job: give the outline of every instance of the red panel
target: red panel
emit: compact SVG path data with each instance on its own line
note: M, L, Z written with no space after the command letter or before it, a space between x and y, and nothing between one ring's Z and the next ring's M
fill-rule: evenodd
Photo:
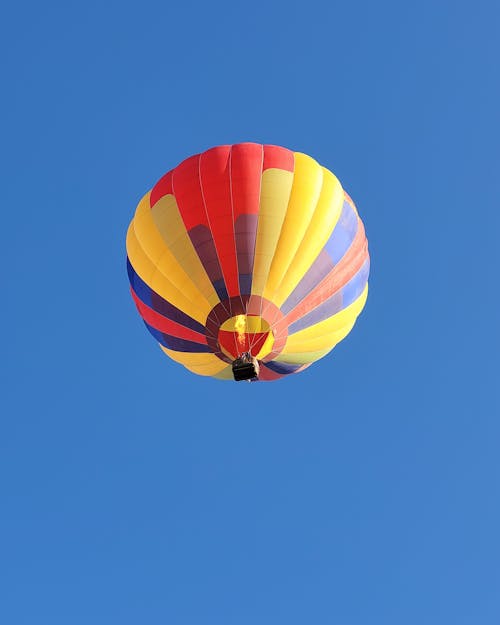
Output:
M209 226L208 220L206 214L202 191L200 183L199 169L200 155L195 155L185 160L173 171L172 182L173 190L181 216L188 231L196 226L201 225Z
M197 226L203 225L209 229L212 235L222 276L216 280L223 277L227 293L231 298L240 295L238 261L235 238L235 222L238 217L246 214L257 215L259 210L262 170L268 168L278 168L290 171L294 170L294 154L290 150L278 146L243 143L232 146L225 145L213 148L199 155L192 156L161 178L151 191L150 202L151 207L162 197L171 193L175 196L183 222L188 232ZM252 256L251 233L245 231L242 235L247 247L242 252L242 258L246 260Z
M259 210L261 183L261 178L263 162L263 146L259 144L247 143L243 143L232 146L230 166L231 174L231 190L233 202L233 224L241 214L258 214Z
M239 285L234 230L232 207L230 172L231 146L220 146L207 151L200 156L200 175L204 201L209 221L209 225L216 248L226 287L229 297L239 295Z
M265 304L269 306L269 310L276 319L280 320L284 317L281 312L275 305L260 297L255 295L250 296L243 295L219 302L208 315L206 324L207 332L207 343L212 350L218 357L227 362L228 358L222 354L219 347L218 338L219 329L223 323L233 315L244 314L259 316L261 307ZM273 330L274 338L272 357L264 357L266 361L276 357L280 354L286 342L288 336L286 323L278 337ZM234 337L232 341L235 348L234 341ZM252 337L255 335L250 333Z
M294 153L287 149L279 146L269 145L264 145L264 155L263 170L271 168L277 168L292 172L294 171Z
M288 326L319 305L340 289L354 276L364 263L368 255L367 241L365 235L364 227L360 219L357 233L348 251L340 261L316 288L291 311L277 326L278 333L282 323Z
M240 354L246 351L251 351L252 355L257 355L262 348L268 335L268 332L258 333L245 333L241 338L241 343L238 339L238 334L233 331L220 330L218 336L219 343L226 351L230 353L236 358ZM250 348L250 344L252 344L251 350Z
M198 343L207 344L205 336L173 321L156 312L141 301L131 288L131 293L141 317L152 327L166 334Z
M172 194L172 171L170 171L161 178L152 189L150 197L150 206L153 207L160 198L168 194Z
M233 180L238 179L242 167L245 173L242 177L247 179L247 189L251 191L255 186L260 188L260 181L256 177L258 172L271 168L278 168L294 172L294 153L290 150L279 146L250 143L242 143L232 146L232 160ZM165 195L175 193L176 198L179 192L178 185L189 184L197 186L199 155L194 155L184 161L174 169L165 174L155 185L151 192L150 205L154 206L158 200ZM203 158L214 151L222 157L222 163L227 160L227 153L231 150L231 146L220 146L203 153ZM259 211L254 208L247 210L241 210L237 208L235 212L235 220L239 214L248 213L254 214ZM176 180L175 191L173 189L173 177L174 171ZM204 222L199 222L190 224L186 229ZM188 190L182 187L181 194ZM249 203L254 206L253 198ZM186 180L187 171L189 174Z
M347 192L344 189L344 195L349 204L356 210L357 213L356 207L354 202Z
M281 378L286 377L284 374L281 374L271 370L261 363L260 365L259 378L260 381L272 381L277 380Z

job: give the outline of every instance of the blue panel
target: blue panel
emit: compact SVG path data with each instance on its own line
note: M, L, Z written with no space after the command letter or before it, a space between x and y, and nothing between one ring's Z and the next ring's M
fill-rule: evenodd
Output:
M147 305L155 311L169 319L195 331L205 334L206 329L203 325L164 299L154 291L137 275L127 257L127 269L131 285L135 293L143 303Z
M357 232L358 226L358 217L355 211L345 199L340 217L324 249L328 252L334 264L337 264L342 258L351 245Z
M293 334L322 321L334 315L342 310L357 299L362 293L367 281L369 272L369 259L367 259L358 271L345 286L315 308L291 325L288 330L289 335Z
M216 280L212 283L214 287L214 288L218 295L220 300L223 301L229 298L226 288L224 279L222 278L223 279Z
M284 375L291 374L295 372L303 366L303 364L294 364L281 362L271 361L265 363L265 366L274 372L280 374Z
M328 274L333 268L333 263L328 253L323 249L309 269L281 307L281 311L286 315L302 301Z
M370 266L370 262L368 258L361 268L353 278L346 284L342 290L343 300L343 307L345 308L351 304L360 296L364 289L368 279Z
M152 295L152 308L159 313L171 320L200 333L205 334L206 330L203 325L164 299L155 292L153 290Z
M151 297L152 292L150 288L138 275L133 268L127 255L127 271L130 283L134 291L141 301L152 308Z
M289 296L282 306L281 311L286 315L302 301L328 274L343 257L351 245L356 235L358 228L358 216L350 204L345 199L344 201L340 217L330 237L325 246L294 290Z
M206 226L201 224L191 228L188 232L189 237L202 264L220 299L223 300L228 298L226 287L215 244L210 229Z
M252 274L239 274L239 283L240 293L243 295L250 295L251 293L252 278Z

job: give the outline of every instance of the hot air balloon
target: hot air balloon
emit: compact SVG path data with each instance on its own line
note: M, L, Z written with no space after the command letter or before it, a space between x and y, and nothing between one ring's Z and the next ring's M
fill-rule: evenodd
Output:
M302 371L332 350L351 330L366 301L368 288L369 258L364 228L355 206L334 174L307 155L278 146L242 143L216 147L187 159L163 176L140 201L127 233L127 264L132 297L147 328L168 356L196 374L222 379L271 381Z

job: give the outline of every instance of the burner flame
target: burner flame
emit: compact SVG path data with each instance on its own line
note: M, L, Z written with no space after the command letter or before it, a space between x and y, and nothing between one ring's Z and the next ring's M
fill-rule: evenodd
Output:
M246 318L245 314L241 314L236 316L235 325L234 323L234 328L238 336L238 342L242 347L245 343Z

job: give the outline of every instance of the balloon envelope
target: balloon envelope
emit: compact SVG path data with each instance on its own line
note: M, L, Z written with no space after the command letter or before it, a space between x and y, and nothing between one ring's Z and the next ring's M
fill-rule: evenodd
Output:
M334 175L309 156L276 146L245 143L229 146L219 146L189 158L165 175L140 201L127 233L127 263L132 296L145 325L167 355L194 373L222 379L232 379L231 363L245 351L256 357L260 365L259 380L273 380L301 371L325 355L349 333L365 303L368 289L369 257L364 228L353 202Z

